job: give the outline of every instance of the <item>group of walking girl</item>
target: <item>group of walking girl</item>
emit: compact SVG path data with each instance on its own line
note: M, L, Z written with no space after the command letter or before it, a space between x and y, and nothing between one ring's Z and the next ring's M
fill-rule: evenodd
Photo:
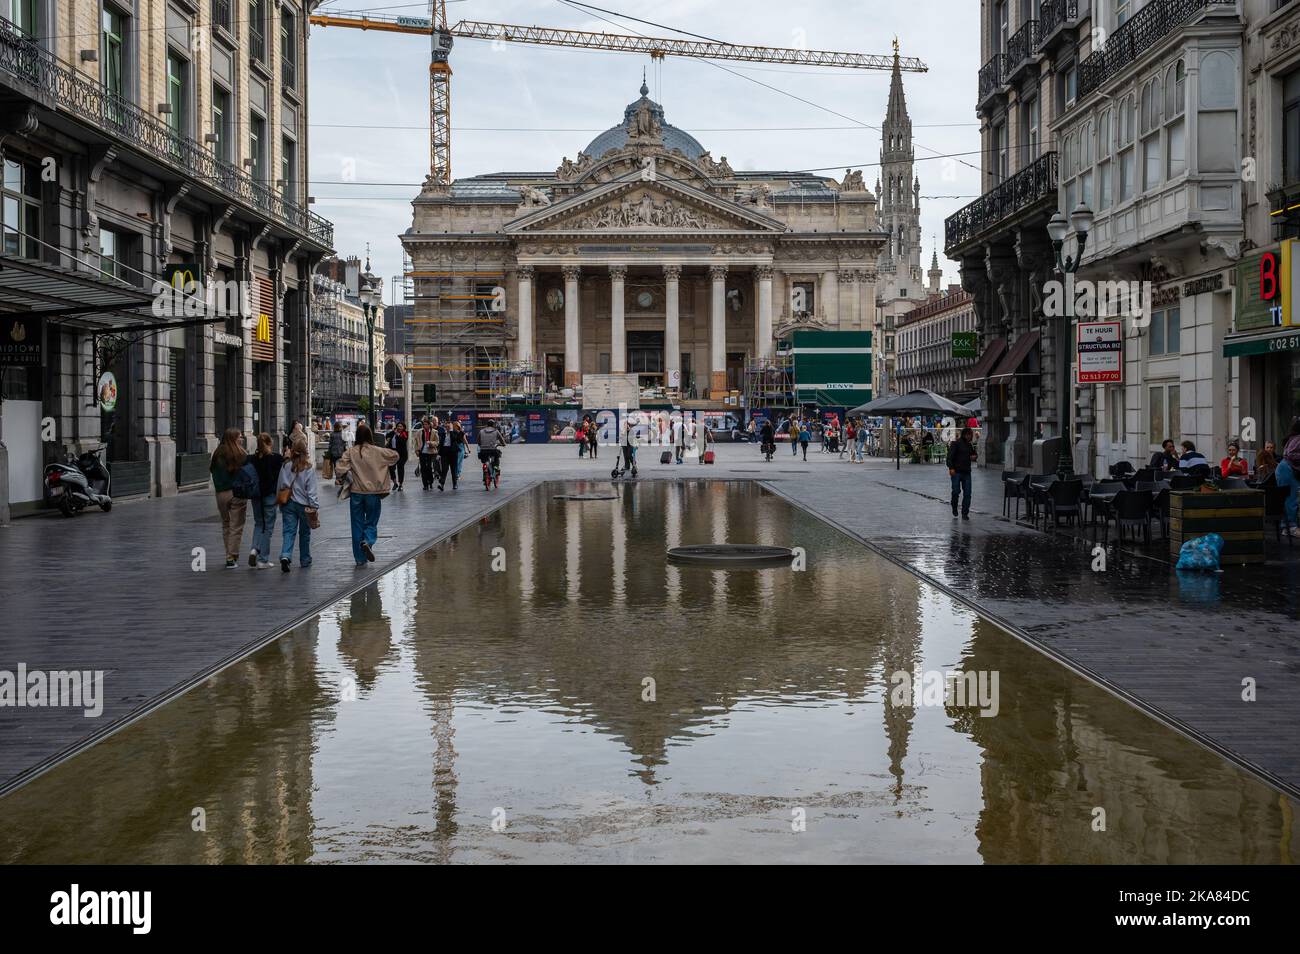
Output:
M209 463L223 535L226 569L238 567L248 507L253 509L254 529L247 559L249 567L272 569L273 537L277 514L282 515L282 537L278 560L282 572L289 573L296 542L301 569L312 565L311 532L319 528L320 490L306 435L297 424L276 453L272 437L266 433L258 434L256 451L251 455L245 451L243 433L237 428L227 428ZM365 423L357 425L353 446L339 449L334 441L343 442L341 431L333 431L327 459L340 496L349 498L353 558L358 567L373 561L382 500L391 490L400 455L397 450L376 445L371 429Z
M464 460L468 452L468 442L466 434L460 422L450 418L444 422L435 415L422 418L413 436L419 449L418 456L421 479L424 491L431 490L436 480L439 491L444 491L447 478L451 478L453 490L457 490Z

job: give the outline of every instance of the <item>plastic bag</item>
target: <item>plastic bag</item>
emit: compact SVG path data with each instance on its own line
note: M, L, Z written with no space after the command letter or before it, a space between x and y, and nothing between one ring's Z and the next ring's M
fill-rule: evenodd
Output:
M1182 543L1176 570L1209 570L1216 571L1220 569L1220 553L1224 544L1223 538L1215 532Z

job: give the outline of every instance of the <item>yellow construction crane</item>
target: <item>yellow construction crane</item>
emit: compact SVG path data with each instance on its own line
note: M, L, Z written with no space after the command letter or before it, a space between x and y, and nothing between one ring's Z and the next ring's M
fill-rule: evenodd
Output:
M652 37L462 20L448 27L444 0L432 0L431 17L373 16L361 12L317 13L308 18L315 25L431 36L430 91L430 175L434 183L450 184L450 52L454 37L649 54L655 60L669 55L698 58L870 70L888 70L897 65L901 71L924 72L928 69L918 58L899 56L896 40L893 55L874 55L734 44L706 40Z

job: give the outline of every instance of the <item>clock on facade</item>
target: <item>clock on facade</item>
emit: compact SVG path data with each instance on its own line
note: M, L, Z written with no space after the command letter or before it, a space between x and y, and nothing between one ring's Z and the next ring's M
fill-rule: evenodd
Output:
M644 309L649 308L653 302L653 296L651 292L647 291L642 291L637 295L636 299L638 306Z

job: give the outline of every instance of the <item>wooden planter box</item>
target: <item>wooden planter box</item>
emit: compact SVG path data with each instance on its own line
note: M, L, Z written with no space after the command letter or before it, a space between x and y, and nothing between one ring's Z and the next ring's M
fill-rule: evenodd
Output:
M1216 532L1225 541L1220 557L1223 565L1264 562L1264 494L1261 490L1246 489L1211 492L1183 491L1171 493L1169 507L1171 557L1176 560L1183 542Z

